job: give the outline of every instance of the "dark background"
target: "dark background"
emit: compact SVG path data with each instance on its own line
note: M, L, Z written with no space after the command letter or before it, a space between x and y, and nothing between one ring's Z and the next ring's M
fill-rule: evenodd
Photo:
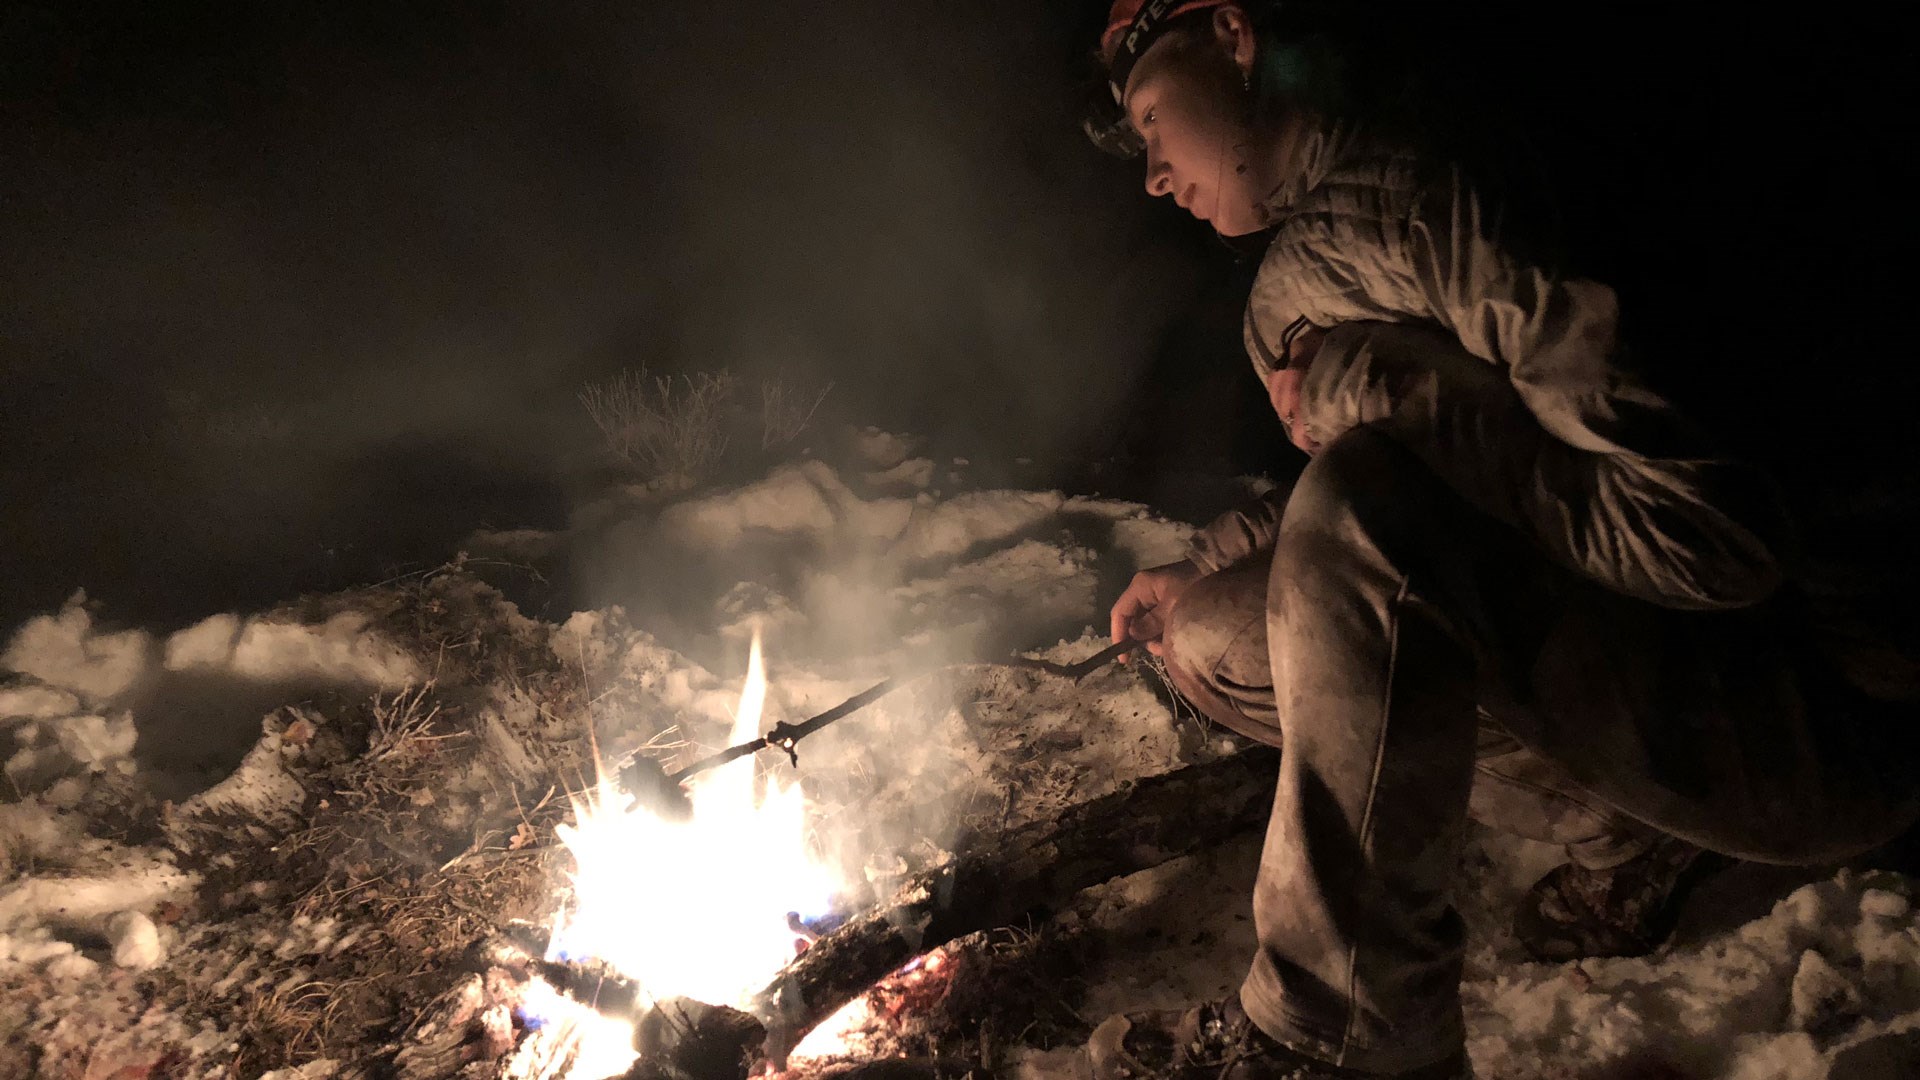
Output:
M1193 475L1297 469L1238 350L1239 309L1253 266L1167 204L1141 196L1141 164L1102 158L1077 133L1089 49L1105 4L985 0L914 4L838 0L830 4L30 4L0 7L0 619L7 626L84 586L116 619L160 625L351 583L440 557L477 525L558 527L588 480L595 435L574 396L583 383L644 362L656 371L717 370L833 384L833 418L925 434L942 453L1037 461L1032 481L1180 504ZM1867 12L1823 11L1818 26L1769 22L1753 8L1617 9L1577 27L1559 22L1558 5L1429 6L1419 26L1394 7L1347 5L1363 40L1412 42L1406 55L1444 59L1465 99L1494 103L1480 132L1522 131L1607 261L1667 300L1646 322L1687 364L1703 407L1781 436L1789 461L1908 460L1899 382L1910 352L1879 331L1903 315L1913 235L1907 117L1913 50Z

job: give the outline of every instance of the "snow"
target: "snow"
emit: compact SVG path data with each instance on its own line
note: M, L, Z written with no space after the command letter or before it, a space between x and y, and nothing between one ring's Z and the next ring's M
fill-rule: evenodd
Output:
M343 612L316 624L291 623L255 617L243 619L231 614L216 615L171 636L164 645L164 668L173 672L218 673L255 681L322 681L359 683L390 689L419 683L426 676L421 664L379 635L370 633L365 613Z
M541 798L555 746L594 732L611 760L671 735L681 761L724 744L753 630L768 638L768 721L802 719L894 675L906 688L801 743L799 773L815 818L815 841L856 903L947 854L962 822L1039 820L1123 783L1230 750L1231 739L1169 709L1164 692L1140 666L1108 666L1080 682L989 661L1015 654L1066 664L1100 650L1106 606L1134 569L1177 559L1192 528L1138 504L1045 491L968 489L960 470L934 466L911 437L867 428L844 436L842 458L793 461L743 485L707 491L611 494L567 529L475 532L468 546L536 558L561 549L629 574L603 604L551 623L525 618L479 585L448 585L435 604L472 603L590 691L583 714L552 708L540 685L488 674L461 691L468 751L406 805ZM17 629L0 655L0 748L12 793L0 805L0 992L34 1004L6 1032L31 1032L42 1065L81 1062L92 1047L132 1069L170 1057L179 1075L218 1076L243 1027L241 1014L207 1020L139 1000L125 980L180 980L209 1001L263 1000L292 993L328 959L351 957L373 931L343 910L292 909L269 869L222 850L242 837L265 844L310 820L349 741L336 700L382 703L432 686L450 654L407 637L373 601L215 614L170 636L102 626L102 608L81 596ZM1548 965L1526 962L1506 928L1516 898L1559 857L1551 848L1475 830L1458 900L1472 942L1463 989L1472 1058L1481 1080L1650 1076L1774 1080L1920 1075L1920 936L1914 880L1886 871L1733 869L1708 885L1671 945L1649 958ZM1236 987L1252 954L1251 890L1260 838L1252 837L1087 891L1056 922L1095 941L1076 1008L1092 1024L1114 1011L1182 1007ZM1066 1047L1012 1049L1011 1076L1084 1077L1084 1054ZM264 1073L283 1080L344 1076L353 1053L331 1055ZM475 825L471 852L507 852L506 827ZM186 747L230 746L211 761Z
M24 682L18 685L0 687L0 724L21 720L46 719L71 715L80 710L80 700L72 692L38 683Z
M75 770L91 773L132 770L130 755L137 737L132 716L126 712L108 716L84 712L73 715L19 724L11 731L17 748L4 764L5 777L18 789L35 789Z
M156 924L145 914L138 911L121 911L107 921L107 935L111 944L113 961L121 967L142 970L156 966L164 960L165 953Z
M1469 981L1467 991L1471 1051L1484 1077L1541 1075L1557 1061L1576 1060L1608 1064L1658 1060L1701 1076L1822 1076L1827 1063L1920 1025L1920 927L1909 912L1890 919L1862 911L1866 892L1911 893L1911 880L1881 871L1858 876L1844 871L1831 879L1800 886L1760 918L1676 946L1651 958L1582 962L1575 978L1571 967L1523 964Z
M96 632L84 593L76 593L59 612L33 618L20 628L0 658L0 666L54 688L70 691L88 704L104 704L127 692L150 665L153 645L150 635L138 630Z
M112 918L123 913L153 907L162 900L176 896L187 881L185 876L161 861L130 859L123 868L101 873L58 876L43 873L26 876L0 888L0 930L19 933L42 925L104 927Z
M848 432L846 440L849 444L853 458L870 469L885 469L893 467L906 460L917 448L918 440L909 434L888 432L876 427L869 426Z

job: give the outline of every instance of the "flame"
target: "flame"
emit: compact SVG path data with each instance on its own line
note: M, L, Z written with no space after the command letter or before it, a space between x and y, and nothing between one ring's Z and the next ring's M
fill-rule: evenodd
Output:
M535 977L521 991L520 1012L536 1030L519 1047L505 1070L505 1076L548 1076L557 1064L566 1068L568 1078L599 1080L628 1072L637 1056L633 1050L634 1022L605 1016L559 992L543 979Z
M785 913L822 914L835 888L832 874L807 856L803 795L797 786L768 783L763 797L756 799L754 766L750 757L704 774L690 791L693 814L688 822L665 821L642 807L614 781L602 775L589 798L574 801L574 824L556 830L575 860L572 902L557 921L547 958L604 960L654 999L680 995L715 1004L741 1006L794 956L794 937ZM630 1024L580 1026L593 1045L579 1050L568 1080L597 1080L622 1073L634 1062ZM759 736L767 689L760 637L756 631L730 742L745 742Z

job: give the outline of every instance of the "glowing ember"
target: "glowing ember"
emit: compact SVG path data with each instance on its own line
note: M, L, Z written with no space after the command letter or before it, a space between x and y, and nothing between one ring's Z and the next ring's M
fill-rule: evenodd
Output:
M704 774L691 790L692 818L685 822L667 822L641 807L613 781L603 776L589 799L574 805L575 824L557 832L576 860L571 907L557 920L548 959L601 958L655 999L679 995L714 1004L741 1005L795 955L795 934L788 924L788 913L822 914L835 885L831 874L806 856L803 796L797 786L777 786L769 779L764 796L756 800L754 768L750 757ZM619 1048L582 1047L569 1078L592 1080L621 1073L632 1063L631 1028L623 1024L619 1030L582 1027L582 1037L620 1043ZM767 687L758 634L751 647L748 673L730 741L737 743L758 737Z
M849 1002L808 1033L790 1054L794 1059L834 1057L861 1048L861 1037L877 1024L892 1024L905 1015L924 1012L934 1007L948 993L957 963L943 947L911 961L862 995Z

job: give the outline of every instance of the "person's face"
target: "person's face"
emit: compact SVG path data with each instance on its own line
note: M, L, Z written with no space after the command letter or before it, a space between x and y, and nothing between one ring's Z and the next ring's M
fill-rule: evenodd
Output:
M1154 196L1171 196L1179 205L1224 236L1242 236L1266 227L1260 208L1263 194L1250 162L1253 158L1244 90L1229 40L1199 44L1162 40L1147 51L1131 74L1123 99L1129 118L1145 143L1146 189Z

